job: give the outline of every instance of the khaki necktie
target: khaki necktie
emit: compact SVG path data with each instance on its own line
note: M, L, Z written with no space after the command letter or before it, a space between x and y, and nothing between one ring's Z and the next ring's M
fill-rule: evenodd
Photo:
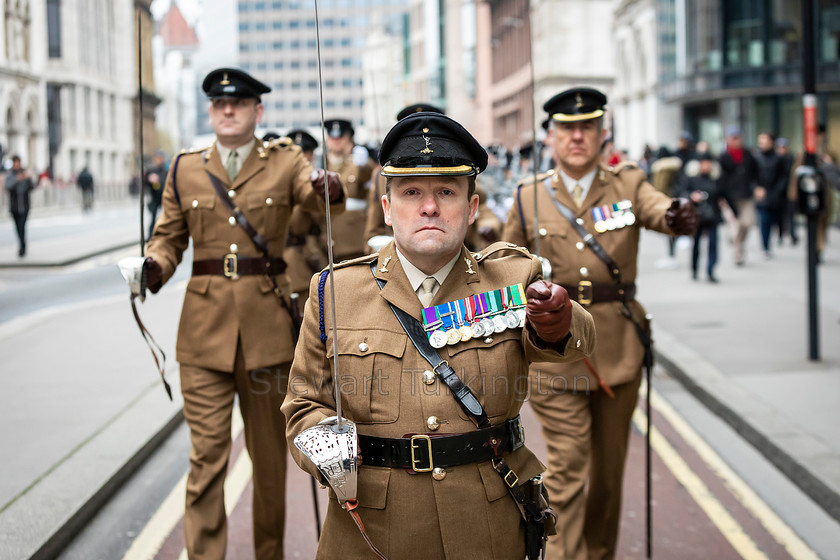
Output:
M429 307L434 295L434 289L437 284L437 280L433 277L428 277L421 283L419 298L424 308Z
M237 167L237 153L235 150L231 150L228 156L226 161L225 168L230 180L233 181L236 176L238 172Z
M579 183L574 186L572 194L573 200L578 208L582 205L582 187Z

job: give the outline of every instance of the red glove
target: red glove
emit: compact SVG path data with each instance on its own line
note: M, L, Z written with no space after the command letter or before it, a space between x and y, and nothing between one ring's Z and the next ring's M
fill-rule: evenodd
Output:
M147 257L144 263L143 270L144 276L145 274L146 287L154 294L158 292L162 286L162 267L153 258Z
M343 198L343 188L338 174L334 172L327 172L326 174L329 187L329 197L330 203L335 203L340 202ZM311 174L310 179L313 189L319 196L323 198L325 190L325 174L323 169L316 169Z
M674 198L665 215L665 222L675 235L693 235L697 228L697 218L695 212L694 204L689 199L683 198Z
M553 343L563 340L569 334L572 316L572 306L567 292L562 286L543 280L539 280L529 285L526 291L527 304L526 309L526 318L539 338L546 342Z

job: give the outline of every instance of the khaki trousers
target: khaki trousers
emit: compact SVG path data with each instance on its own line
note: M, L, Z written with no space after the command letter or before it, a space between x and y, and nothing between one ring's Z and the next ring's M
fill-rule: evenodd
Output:
M736 202L738 213L737 218L732 213L730 224L735 254L736 263L743 263L745 258L745 250L746 240L750 230L756 224L756 209L755 202L751 199L745 199Z
M555 379L554 383L544 374L538 376L532 367L530 403L541 424L548 451L548 466L544 481L552 506L558 515L557 534L549 538L546 559L553 560L609 559L614 558L620 519L623 475L628 443L631 418L636 405L641 378L640 374L631 382L612 387L615 400L599 389L589 393L566 390L562 379ZM588 492L584 490L588 480Z
M231 417L235 393L239 396L239 405L243 419L246 447L253 464L253 530L255 546L255 557L259 560L283 558L283 536L285 520L285 491L286 457L285 419L280 410L286 391L290 364L246 371L240 342L233 373L181 365L181 382L184 401L184 414L189 427L192 446L187 484L184 526L187 551L190 559L221 559L225 557L227 542L226 519L224 500L224 484L231 447Z

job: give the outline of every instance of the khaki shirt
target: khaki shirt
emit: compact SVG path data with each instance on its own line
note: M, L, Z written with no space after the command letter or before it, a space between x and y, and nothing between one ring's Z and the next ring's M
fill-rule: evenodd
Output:
M376 254L338 265L335 270L337 340L342 392L342 415L356 423L359 434L393 438L408 434L463 433L477 429L439 378L430 385L423 384L423 372L431 368L414 347L389 306L393 304L420 321L422 307L402 267L393 242ZM519 510L489 461L447 468L444 480L433 480L431 473L409 474L405 470L365 466L363 457L358 480L359 511L370 538L385 555L404 560L438 558L522 559L525 544ZM595 334L591 316L574 302L570 338L562 352L538 347L529 327L509 329L500 334L460 343L437 350L480 400L493 426L517 416L527 392L528 364L532 361L574 362L593 352ZM316 468L292 445L295 435L336 413L333 392L333 343L329 281L325 281L323 316L318 309L318 276L312 282L301 336L291 370L288 393L282 409L287 419L287 437L294 460L306 471L317 477ZM522 282L524 288L540 277L540 263L523 249L510 256L492 259L509 244L495 244L481 253L470 253L466 247L431 302L435 305ZM317 558L368 559L372 555L349 516L332 495ZM545 470L527 446L505 456L521 483ZM436 416L441 426L435 433L426 423L429 417ZM380 291L369 265L376 262L376 277L387 283ZM321 342L319 319L322 315L327 342Z

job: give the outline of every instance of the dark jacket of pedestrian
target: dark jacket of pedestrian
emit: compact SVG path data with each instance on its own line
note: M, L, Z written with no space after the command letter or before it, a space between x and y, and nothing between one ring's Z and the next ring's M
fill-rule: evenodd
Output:
M758 185L762 187L766 190L766 197L758 204L773 208L780 208L786 196L788 174L786 171L785 161L776 153L772 146L771 149L766 151L756 150L755 157L758 173Z
M87 167L84 167L79 174L77 178L77 185L83 190L93 190L94 186L94 180L92 176Z
M677 189L677 196L692 199L691 194L698 190L701 194L702 200L699 202L695 202L695 210L698 220L700 226L716 225L722 222L722 218L720 206L720 201L723 197L719 184L719 180L712 179L711 174L699 173L690 177L684 177Z
M758 184L758 168L755 159L747 149L742 148L738 149L729 149L722 154L719 159L721 170L720 188L722 194L734 211L737 207L736 202L753 198L755 188Z
M35 187L31 177L27 174L26 169L11 169L6 172L5 181L5 187L9 195L9 210L12 215L27 215L30 209L30 192Z

